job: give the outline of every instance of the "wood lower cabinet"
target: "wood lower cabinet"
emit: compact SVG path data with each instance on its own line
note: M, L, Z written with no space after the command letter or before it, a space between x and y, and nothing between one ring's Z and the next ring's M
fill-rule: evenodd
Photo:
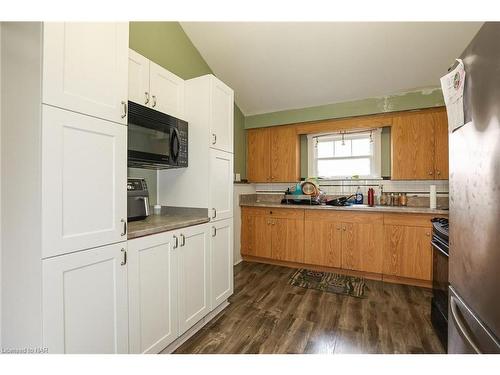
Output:
M342 224L337 215L327 212L305 211L304 252L304 263L314 265L341 268L342 234Z
M432 248L430 243L431 239L431 216L427 215L415 215L387 214L385 218L385 229L384 264L383 274L385 275L430 281L432 278Z

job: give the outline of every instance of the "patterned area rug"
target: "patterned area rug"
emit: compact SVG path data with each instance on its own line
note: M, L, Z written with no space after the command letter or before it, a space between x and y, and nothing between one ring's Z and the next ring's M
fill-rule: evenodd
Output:
M346 295L359 298L367 298L367 287L364 278L350 276L334 273L313 271L305 269L298 269L289 280L289 285L312 289L315 289L328 292Z

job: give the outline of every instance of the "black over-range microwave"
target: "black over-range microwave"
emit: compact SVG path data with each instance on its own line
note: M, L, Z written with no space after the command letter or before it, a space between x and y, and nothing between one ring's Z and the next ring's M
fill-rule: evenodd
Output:
M129 111L128 116L128 167L154 169L182 168L188 166L188 123L180 119L129 101L128 106Z

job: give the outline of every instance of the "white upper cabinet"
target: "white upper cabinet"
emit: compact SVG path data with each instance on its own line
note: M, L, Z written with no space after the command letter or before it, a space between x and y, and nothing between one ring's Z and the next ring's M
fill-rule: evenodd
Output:
M150 87L151 97L150 104L151 108L175 117L184 119L184 80L155 63L150 61Z
M179 299L179 334L181 335L206 315L210 312L211 303L210 300L210 257L208 225L200 225L186 228L174 233L174 246L177 246L177 250L179 269L178 287Z
M151 101L150 84L150 61L146 58L133 50L129 49L128 76L129 78L128 83L129 87L128 92L128 100L132 101L138 104L146 106L150 106Z
M212 309L217 307L231 296L233 292L233 222L231 218L225 220L212 223L211 246L211 280Z
M211 215L211 220L221 220L233 217L233 154L213 149L210 149L209 182L209 215Z
M41 286L43 291L43 347L47 347L50 353L95 354L128 353L128 317L127 294L127 271L125 261L126 243L107 246L43 260L42 265L43 281Z
M51 105L123 124L127 123L126 113L128 85L128 39L129 31L128 23L119 23L70 22L66 23L44 23L43 54L43 102Z
M158 353L176 339L178 334L177 301L177 263L175 253L172 244L172 233L168 232L144 237L128 241L128 274L129 296L129 339L130 353L134 354L143 353Z
M42 254L44 258L126 240L126 221L127 217L126 190L127 168L127 127L115 123L44 105L42 112L42 189L41 193L42 203Z
M227 86L222 82L213 76L211 76L210 85L210 98L211 104L210 123L211 147L220 150L232 153L233 151L233 133L234 111L234 93L232 89Z

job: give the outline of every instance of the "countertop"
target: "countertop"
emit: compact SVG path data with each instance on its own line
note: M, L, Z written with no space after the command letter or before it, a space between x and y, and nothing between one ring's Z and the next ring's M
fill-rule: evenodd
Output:
M436 215L448 215L450 211L443 209L432 209L425 207L412 207L390 206L374 206L372 207L365 205L338 206L318 205L305 205L283 204L275 202L253 201L255 202L241 202L240 206L254 207L275 208L305 209L324 210L352 211L367 212L376 212L399 213L425 214Z
M132 221L128 222L128 233L127 238L128 240L136 238L159 233L209 222L208 209L204 208L195 208L177 207L163 206L160 216L153 214L153 207L150 208L151 215L144 220Z

